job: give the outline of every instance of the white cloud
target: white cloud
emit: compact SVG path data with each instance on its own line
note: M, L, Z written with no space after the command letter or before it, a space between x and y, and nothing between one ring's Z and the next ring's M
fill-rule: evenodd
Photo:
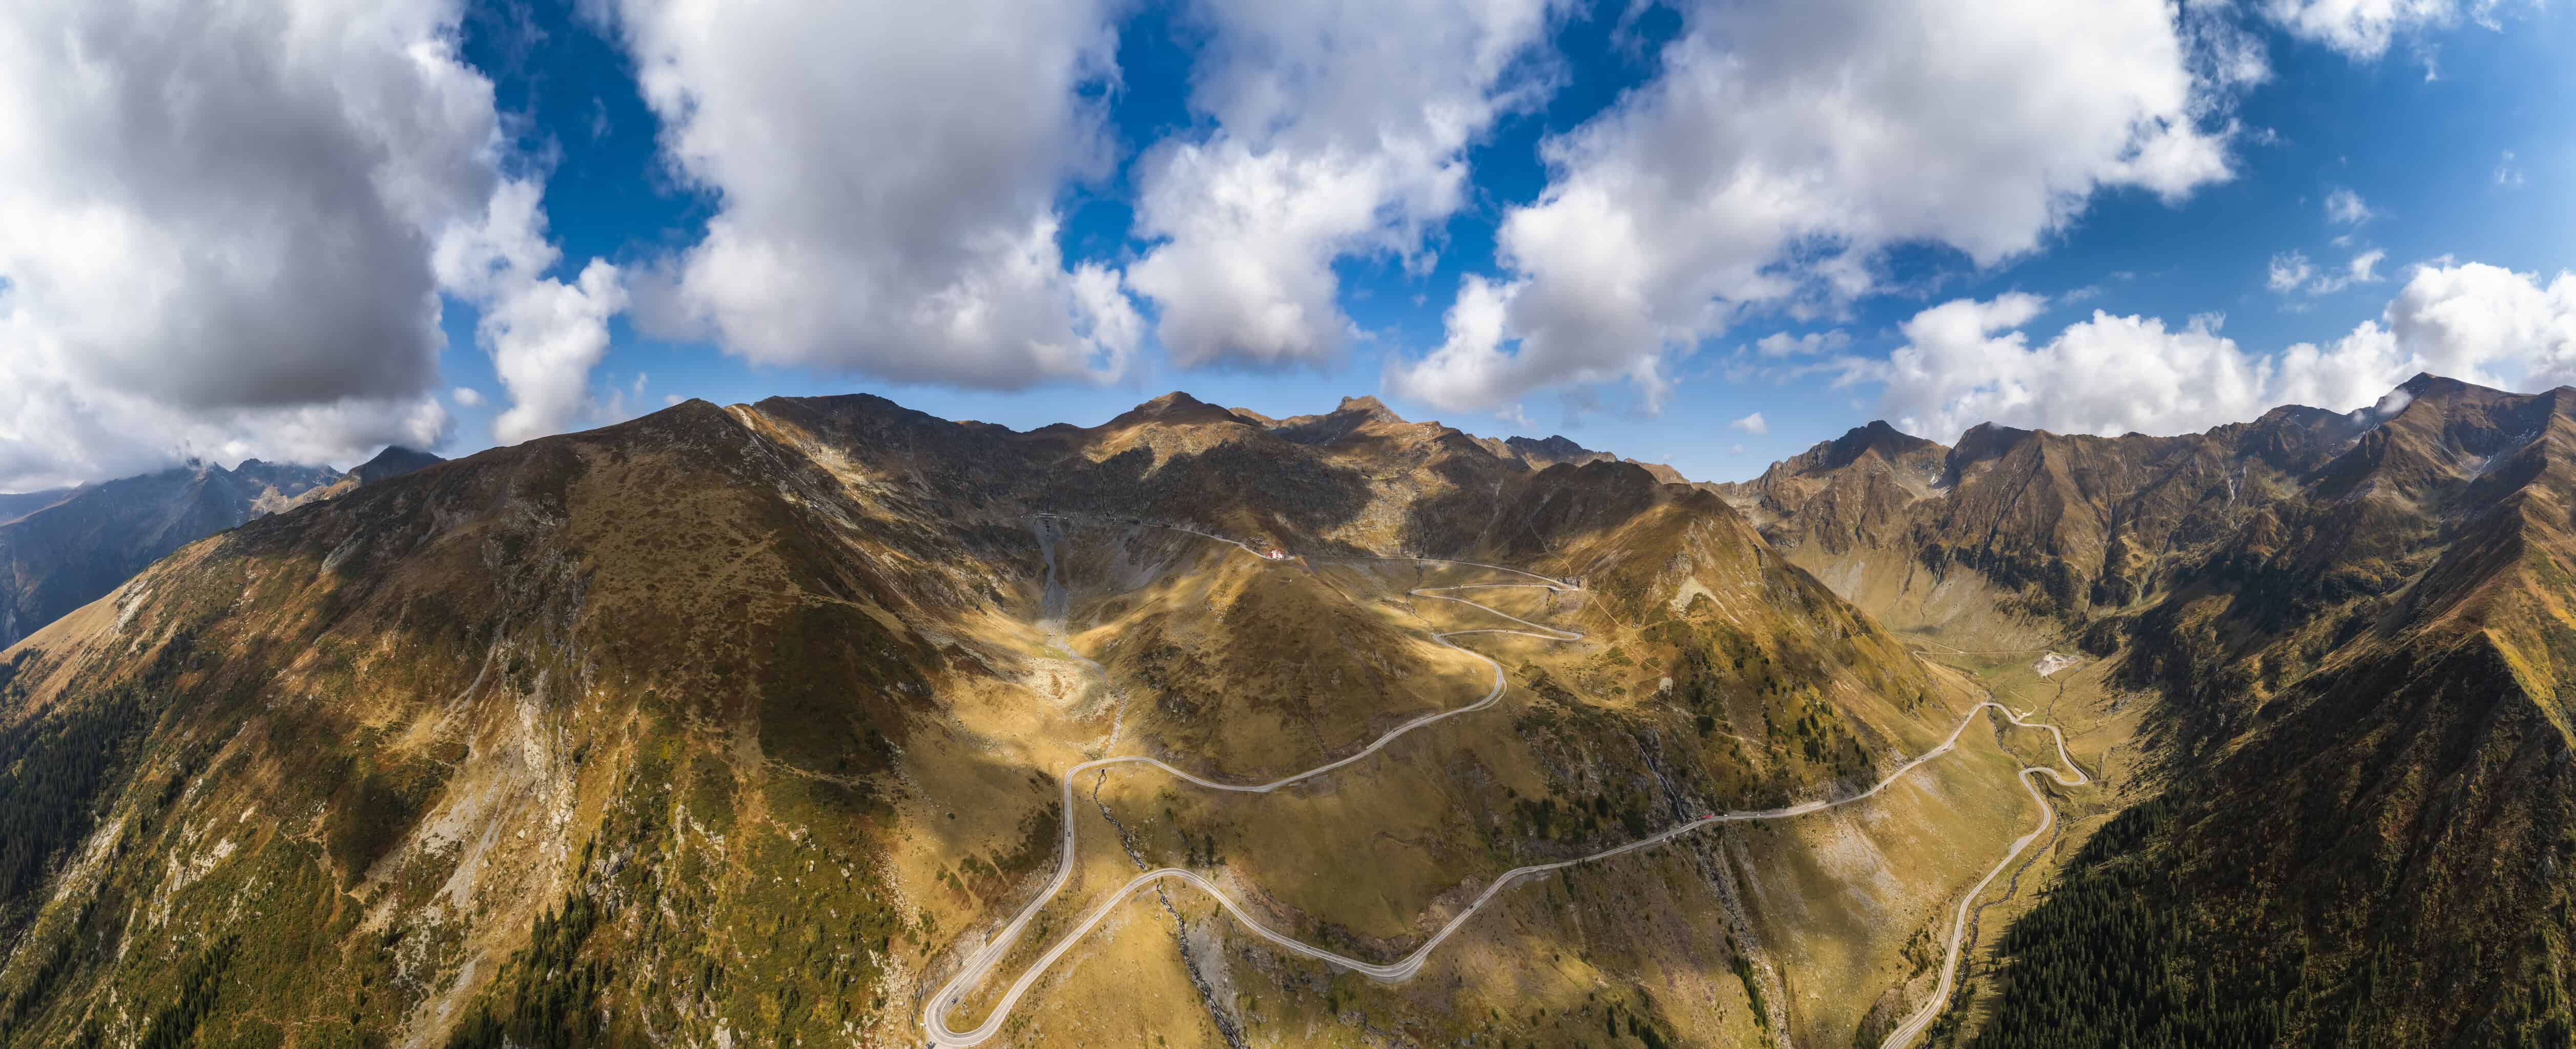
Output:
M1777 332L1757 340L1754 344L1755 351L1762 357L1775 358L1794 356L1808 356L1842 349L1850 344L1851 338L1848 333L1839 329L1793 336L1785 332Z
M1334 260L1363 253L1396 256L1418 271L1431 263L1424 237L1464 203L1470 188L1465 148L1485 133L1502 112L1534 102L1546 81L1530 58L1550 22L1550 0L1342 0L1291 4L1214 0L1196 8L1212 36L1199 56L1190 106L1213 121L1210 131L1160 143L1140 162L1137 228L1157 244L1129 270L1130 283L1158 303L1161 342L1182 367L1224 362L1260 367L1333 361L1350 341L1352 324L1338 308Z
M1978 421L2072 433L2182 433L2250 419L2279 404L2299 403L2343 411L2371 405L2411 374L2427 371L2481 384L2531 391L2576 382L2576 275L2562 273L2549 282L2485 264L2443 264L2418 267L2381 314L2328 345L2301 343L2271 356L2247 351L2202 317L2178 332L2157 319L2096 313L2037 346L2019 328L2039 314L2039 301L2012 294L1991 301L1957 300L1923 310L1901 327L1907 342L1884 361L1845 359L1842 382L1883 382L1881 409L1907 430L1947 441Z
M1730 445L1730 452L1734 454L1743 454L1746 450L1746 446L1739 442Z
M2232 88L2267 76L2258 45L2220 21L2155 0L2098 3L1827 0L1803 4L1698 4L1686 11L1684 31L1661 54L1661 74L1604 115L1542 147L1552 178L1536 202L1506 211L1497 242L1508 276L1467 281L1450 316L1479 326L1453 329L1441 349L1389 371L1389 387L1444 409L1475 409L1516 399L1542 385L1627 380L1651 413L1668 395L1670 361L1756 308L1846 300L1875 288L1878 252L1901 242L1946 243L1986 266L2034 249L2104 186L2139 187L2173 201L2231 174L2226 100Z
M607 319L623 309L627 300L614 265L593 259L572 283L538 281L515 290L485 310L478 325L478 336L491 351L499 379L513 393L514 405L493 420L493 438L500 443L515 443L571 429L597 408L590 395L588 377L608 349ZM595 412L604 418L625 415L623 410L609 408Z
M1532 429L1532 424L1522 404L1515 403L1498 408L1494 413L1496 418L1517 429Z
M667 394L663 397L663 401L666 406L677 406L683 402L683 398L676 394Z
M2488 28L2498 28L2494 15L2499 0L2358 0L2268 0L2261 6L2265 15L2297 37L2325 45L2352 58L2375 59L2383 55L2398 35L2455 26L2464 11ZM2433 79L2433 66L2429 50L2422 52L2428 79Z
M1116 270L1093 263L1068 264L1058 243L1060 187L1109 170L1101 102L1083 92L1112 78L1116 41L1106 0L1025 4L994 0L925 4L881 0L740 5L713 0L615 0L612 20L635 63L643 97L663 122L662 149L679 175L721 201L704 238L636 288L642 315L662 329L692 324L752 361L843 369L893 380L1009 389L1056 379L1112 381L1127 373L1143 327Z
M2373 248L2356 253L2341 270L2329 272L2320 271L2303 253L2294 250L2274 255L2267 270L2267 287L2276 294L2287 295L2302 293L2312 297L2335 294L2355 284L2376 283L2383 279L2376 270L2386 255L2385 250Z
M433 254L442 283L482 305L476 334L514 404L493 420L493 439L506 445L561 432L612 416L590 393L590 374L608 350L608 320L627 306L620 268L603 260L591 259L571 284L541 276L560 260L560 251L546 239L546 220L539 208L542 189L534 180L514 179L501 183L480 223L450 227Z
M1883 362L1853 362L1846 379L1884 381L1881 410L1905 430L1948 441L1979 421L2076 433L2184 432L2254 415L2264 409L2268 367L2201 322L2175 332L2156 319L2114 316L2099 311L2037 347L2017 328L2039 314L2041 301L2026 295L2006 295L1991 301L1957 300L1924 310L1901 327L1908 341Z
M389 441L433 445L448 425L436 399L439 299L426 244L447 224L477 212L495 185L496 136L489 84L454 55L458 13L446 3L136 3L129 0L21 0L0 13L0 240L0 488L111 476L161 465L183 454L348 460Z
M460 386L453 389L450 395L452 400L459 406L469 408L479 407L484 404L484 397L479 391L473 388Z
M2292 250L2274 255L2270 261L2267 274L2267 287L2273 292L2286 295L2295 292L2310 281L2316 272L2314 266L2302 252Z
M2386 323L2399 349L2417 363L2411 366L2471 382L2533 390L2576 382L2576 275L2562 272L2545 284L2535 275L2477 263L2418 266L2385 312Z
M2327 195L2324 202L2325 215L2330 223L2357 225L2365 223L2376 217L2376 214L2356 192L2346 188L2336 188Z
M1768 423L1760 412L1755 412L1729 422L1730 427L1750 435L1767 435L1769 431Z
M2507 189L2522 189L2526 183L2525 175L2515 164L2515 152L2507 150L2502 152L2493 176L2494 185Z
M504 172L526 167L500 126L490 82L456 54L463 14L457 0L349 4L314 0L214 0L176 5L125 0L29 0L0 7L0 230L0 455L0 486L133 473L187 454L349 462L386 443L434 447L449 427L438 380L441 292L489 307L497 290L545 283L541 269L516 265L537 252L552 262L533 186ZM470 280L450 265L449 244L495 236L520 246L516 255L481 259Z

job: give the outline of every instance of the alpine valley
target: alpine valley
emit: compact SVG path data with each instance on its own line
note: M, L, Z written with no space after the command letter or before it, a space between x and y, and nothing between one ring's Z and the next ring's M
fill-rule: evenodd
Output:
M2291 406L2198 435L2102 438L1977 426L1949 448L1874 422L1735 484L1698 483L1562 439L1492 441L1359 400L1283 420L1167 394L1093 428L947 422L869 395L681 405L625 423L439 461L409 452L348 475L252 463L0 500L1 627L0 755L0 1046L910 1045L1447 1046L2567 1046L2576 776L2576 389L2514 395L2427 375L2352 414Z

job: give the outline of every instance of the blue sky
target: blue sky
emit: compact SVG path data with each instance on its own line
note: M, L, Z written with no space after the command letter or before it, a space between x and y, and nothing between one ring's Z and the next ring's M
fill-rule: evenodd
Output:
M317 307L381 291L343 263L294 287L297 245L284 242L272 286L196 288L187 269L139 335L92 317L79 275L102 267L66 247L0 248L0 341L30 398L0 431L0 488L87 479L179 454L353 457L375 440L417 439L448 455L654 410L668 401L872 391L936 414L1010 424L1097 423L1165 389L1287 416L1361 393L1480 434L1565 435L1705 479L1731 479L1878 416L1944 441L1979 419L2095 432L2199 430L2285 400L2364 403L2415 367L2514 386L2554 385L2576 371L2576 284L2555 284L2576 238L2575 31L2564 11L2520 4L2335 5L2104 0L2081 19L1943 0L1789 6L1434 2L1283 13L1216 2L1069 3L989 32L916 9L623 0L585 5L419 3L347 38L420 36L454 58L413 85L422 99L490 93L482 109L439 103L442 132L386 131L352 103L320 126L359 145L452 133L457 149L375 146L429 172L474 168L426 205L375 162L376 209L317 217L364 231L398 217L432 252L387 298L433 294L438 314L415 354L350 348L342 320L268 387L218 398L147 381L156 359L209 369L276 360ZM26 122L60 142L0 174L0 215L72 216L99 202L65 173L142 161L229 171L187 130L129 123L106 105ZM105 202L180 246L230 231L189 196L135 192ZM294 68L247 0L209 5L206 48L239 31ZM42 48L49 18L92 25L122 5L34 5L10 28ZM225 331L184 342L166 332L247 314L262 322L229 359ZM118 57L187 69L151 40ZM1802 352L1762 353L1771 336L1810 337ZM94 155L81 143L122 135L130 148ZM76 449L47 434L114 431Z

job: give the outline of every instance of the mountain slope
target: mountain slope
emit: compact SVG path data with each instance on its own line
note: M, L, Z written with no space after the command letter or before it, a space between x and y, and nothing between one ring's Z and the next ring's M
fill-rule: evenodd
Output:
M0 525L20 519L34 512L59 504L77 492L78 488L62 488L22 493L0 493Z
M2518 396L2421 375L2401 388L2403 408L2308 476L2302 490L2259 512L2210 562L2180 574L2196 600L2130 622L2132 670L2165 683L2177 767L2159 801L2116 822L2062 892L2005 941L2007 992L1980 1045L2122 1044L2159 1024L2175 1038L2351 1045L2563 1045L2571 1035L2568 887L2558 869L2576 845L2569 706L2576 698L2576 575L2568 493L2576 490L2576 390ZM2122 926L2136 968L2113 979L2065 978L2080 941ZM2184 969L2214 977L2161 994L2134 987ZM2145 926L2124 917L2161 906L2171 913Z
M1496 622L1412 591L1514 579L1442 556L1585 580L1584 590L1487 589L1480 601L1585 634L1579 643L1475 637L1508 671L1503 703L1287 797L1236 800L1141 776L1088 782L1073 907L1144 863L1189 864L1255 898L1277 922L1377 956L1417 941L1472 888L1512 865L1591 851L1703 813L1847 793L1942 739L1972 698L1793 565L1712 495L1612 461L1531 470L1448 428L1371 418L1318 445L1176 394L1097 427L1015 431L936 419L869 396L685 405L604 430L550 438L383 480L200 540L0 655L0 841L0 1040L14 1046L98 1039L328 1044L341 1033L406 1044L911 1042L920 996L1056 869L1058 770L1114 747L1231 780L1354 753L1394 720L1467 703L1490 686L1482 664L1429 638ZM1200 903L1132 904L1095 964L1052 974L1005 1040L1232 1041L1360 1014L1404 1040L1589 1042L1608 1023L1687 1043L1782 1037L1848 1043L1870 999L1911 979L1897 950L2028 816L1984 743L1857 810L1800 828L1723 830L1523 890L1444 951L1440 978L1376 987L1253 945ZM1889 870L1814 871L1828 843L1924 857ZM1276 562L1179 527L1296 552ZM1653 972L1654 996L1599 993ZM1791 975L1849 992L1789 997ZM1646 897L1672 920L1638 921Z
M2568 666L2576 652L2569 495L2576 485L2576 390L2519 396L2426 375L2413 378L2372 409L2343 414L2286 406L2249 423L2178 437L2074 437L1981 425L1939 454L1937 479L1832 451L1865 441L1863 430L1728 492L1769 512L1766 536L1843 592L1923 636L2022 644L2074 640L2108 659L2110 682L2145 694L2135 804L2083 845L2047 896L1996 945L1995 1002L1934 1039L1994 1046L2185 1044L2562 1045L2569 1034L2569 921L2557 866L2570 858ZM1938 447L1912 447L1917 472Z

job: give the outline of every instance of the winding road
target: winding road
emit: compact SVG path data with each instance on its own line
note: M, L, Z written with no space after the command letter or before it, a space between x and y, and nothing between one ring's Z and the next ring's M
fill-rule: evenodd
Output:
M1109 757L1075 764L1060 776L1062 842L1058 871L1050 883L981 948L923 1006L922 1023L931 1048L979 1046L997 1034L1015 1006L1043 974L1129 896L1164 879L1182 881L1206 893L1248 930L1279 948L1391 983L1416 976L1428 956L1504 890L1526 878L1655 846L1714 824L1788 818L1865 800L1925 762L1950 751L1978 712L1993 707L2017 726L2048 728L2075 778L2068 786L2089 782L2066 754L2062 734L2053 726L2029 722L1991 698L1974 706L1941 744L1911 760L1865 791L1830 801L1810 801L1781 808L1707 815L1619 846L1567 860L1519 867L1503 873L1414 951L1392 963L1370 963L1300 941L1265 925L1213 882L1193 871L1172 866L1143 872L1106 897L1015 980L979 1025L962 1031L950 1027L947 1014L1001 962L1038 914L1069 882L1076 858L1073 782L1081 772L1126 764L1147 765L1207 789L1263 795L1362 761L1411 731L1493 706L1506 691L1507 674L1495 659L1451 643L1450 638L1472 634L1506 634L1555 641L1578 641L1586 635L1530 622L1446 592L1506 588L1540 588L1563 594L1579 587L1520 569L1432 558L1381 558L1485 568L1528 577L1536 582L1493 583L1411 589L1407 595L1463 604L1530 629L1482 628L1432 633L1433 640L1486 663L1494 672L1494 684L1473 704L1410 719L1349 756L1309 770L1260 784L1230 784L1207 779L1146 756ZM1991 871L1961 904L1938 994L1885 1043L1884 1049L1898 1049L1929 1024L1950 992L1969 905L1996 874ZM2024 783L2043 808L2042 827L2016 842L1997 872L2050 826L2054 815L2027 773L2056 771L2025 767ZM1246 543L1185 528L1174 529L1232 545L1269 560Z
M2054 826L2055 812L2032 776L2044 773L2064 787L2082 786L2092 782L2066 750L2063 734L2055 725L2030 722L1991 699L1979 705L2004 711L2015 726L2046 728L2053 736L2060 761L2072 772L2072 779L2055 769L2033 766L2022 767L2017 777L2041 810L2039 826L2015 841L2003 858L1961 899L1953 923L1940 979L1934 993L1919 1010L1902 1023L1881 1044L1881 1049L1904 1049L1937 1019L1953 990L1963 942L1972 907L1990 883L2008 867L2014 859Z

